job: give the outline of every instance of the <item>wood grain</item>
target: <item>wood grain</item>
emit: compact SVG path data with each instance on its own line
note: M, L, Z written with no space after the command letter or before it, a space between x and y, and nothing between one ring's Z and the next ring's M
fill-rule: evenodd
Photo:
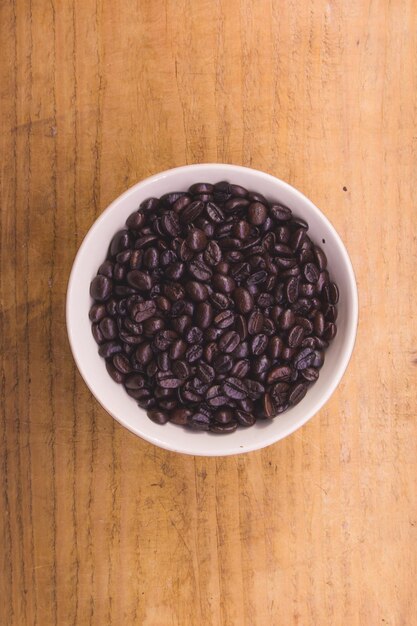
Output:
M3 0L0 4L2 54L0 58L1 234L0 271L1 392L0 623L5 626L168 625L262 626L359 625L411 626L417 616L417 493L416 416L417 329L415 308L417 120L416 104L417 8L415 1L344 1L159 0L69 1ZM94 401L74 367L66 337L64 306L67 280L76 249L95 218L125 188L149 174L180 164L211 161L232 162L265 170L291 182L324 209L341 234L354 262L360 293L360 324L355 353L343 382L323 410L300 431L271 448L239 457L220 459L190 458L159 450L123 430Z

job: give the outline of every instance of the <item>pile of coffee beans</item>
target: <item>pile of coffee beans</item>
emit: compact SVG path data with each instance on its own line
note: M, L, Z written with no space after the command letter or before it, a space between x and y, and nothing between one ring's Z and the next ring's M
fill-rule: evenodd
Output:
M125 228L114 235L106 258L91 283L90 294L94 302L89 313L93 334L110 375L147 413L150 419L160 424L169 422L215 433L231 433L239 426L251 426L259 419L271 419L302 400L311 384L316 381L324 361L324 352L336 333L338 287L329 277L326 255L308 236L308 223L292 214L290 209L241 186L222 181L215 184L195 183L186 191L168 193L159 198L147 198L127 220Z

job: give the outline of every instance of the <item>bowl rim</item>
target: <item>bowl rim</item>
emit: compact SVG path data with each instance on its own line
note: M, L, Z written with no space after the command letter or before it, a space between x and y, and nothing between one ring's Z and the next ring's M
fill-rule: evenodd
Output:
M113 200L101 213L90 226L77 250L70 272L66 296L66 324L69 343L76 366L89 390L105 411L124 427L137 436L152 444L167 450L193 456L226 456L258 450L273 444L287 437L307 423L327 402L339 385L345 373L351 358L356 341L359 315L358 290L352 263L346 248L339 234L329 219L311 200L295 187L273 175L257 169L228 163L215 163L198 163L171 168L147 177L137 182ZM206 450L198 449L191 451L173 443L141 431L105 406L96 391L90 383L78 349L75 334L76 330L71 319L74 288L80 258L83 251L94 237L95 231L108 214L140 188L173 175L196 170L196 174L201 168L214 171L221 170L227 175L238 172L243 174L250 172L263 179L274 183L298 197L301 202L308 205L310 210L327 225L338 245L338 250L342 257L351 289L351 298L348 302L348 315L350 322L347 331L346 346L338 361L330 382L317 402L305 412L303 416L296 420L276 436L242 447L231 444L227 450Z

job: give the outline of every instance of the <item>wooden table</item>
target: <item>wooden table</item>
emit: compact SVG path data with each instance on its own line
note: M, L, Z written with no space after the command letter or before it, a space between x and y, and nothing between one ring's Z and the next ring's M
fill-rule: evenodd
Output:
M409 0L260 1L146 0L81 1L5 0L0 4L1 42L1 377L1 515L0 621L1 625L281 626L411 626L417 623L417 537L416 384L417 362L416 288L417 44L417 4ZM163 451L129 434L99 407L76 372L67 341L64 313L67 279L76 250L95 217L124 189L146 176L180 164L212 161L241 163L273 173L299 188L324 210L343 237L354 263L360 294L360 325L354 357L337 392L318 415L288 439L259 452L228 458L192 458Z

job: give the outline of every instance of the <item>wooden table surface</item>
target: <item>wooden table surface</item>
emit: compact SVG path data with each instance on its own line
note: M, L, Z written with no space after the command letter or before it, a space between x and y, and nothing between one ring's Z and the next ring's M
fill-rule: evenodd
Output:
M1 377L0 625L242 626L411 626L417 623L417 441L416 398L417 350L416 299L417 4L411 0L287 0L166 0L1 1L0 6L1 41L1 254L0 263ZM355 267L360 295L360 322L355 352L343 381L329 403L300 432L264 450L230 458L193 458L159 450L122 429L94 400L75 369L67 341L64 312L66 285L74 255L89 227L111 200L142 177L182 164L217 161L241 164L265 170L295 185L327 213L345 241Z

